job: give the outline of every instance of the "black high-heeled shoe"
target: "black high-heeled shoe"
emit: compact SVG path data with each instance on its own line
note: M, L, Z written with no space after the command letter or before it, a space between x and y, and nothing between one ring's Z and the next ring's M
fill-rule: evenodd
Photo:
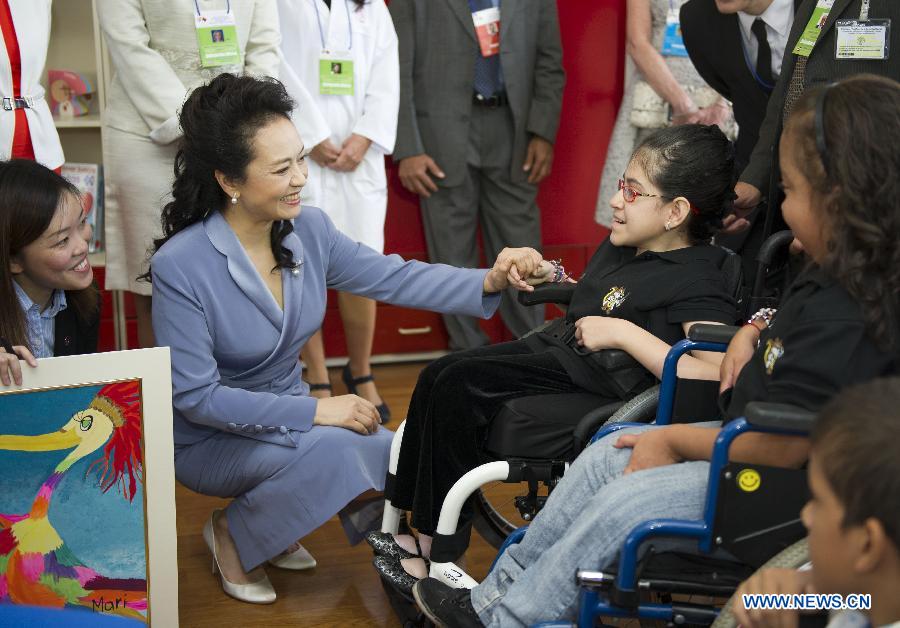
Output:
M350 394L357 394L357 386L370 382L374 382L374 376L371 374L364 376L354 378L351 372L349 361L342 370L342 379L346 386ZM389 422L391 418L391 414L387 404L384 402L376 407L379 414L381 424L385 424Z
M308 383L309 389L310 392L317 391L327 391L330 395L333 392L331 383Z

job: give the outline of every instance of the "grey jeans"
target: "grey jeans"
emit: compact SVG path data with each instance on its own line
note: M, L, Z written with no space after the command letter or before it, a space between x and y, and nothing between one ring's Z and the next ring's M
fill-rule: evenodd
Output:
M506 551L483 582L472 590L472 604L486 626L526 626L542 621L575 618L578 592L574 577L578 569L604 569L614 561L625 538L632 528L645 520L657 518L698 519L702 517L710 462L702 461L685 462L622 475L631 455L631 449L617 449L612 446L622 434L662 428L654 426L642 426L617 432L593 444L579 456L552 493L544 508L535 518L523 540ZM718 422L707 422L694 425L716 430Z

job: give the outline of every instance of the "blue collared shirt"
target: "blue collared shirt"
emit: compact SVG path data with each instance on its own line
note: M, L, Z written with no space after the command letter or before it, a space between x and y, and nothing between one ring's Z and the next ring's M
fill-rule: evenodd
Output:
M36 358L53 357L55 340L55 319L56 315L67 308L65 293L61 290L55 290L51 298L50 305L42 311L39 305L34 303L17 282L13 281L17 296L22 309L25 314L27 335L31 351Z

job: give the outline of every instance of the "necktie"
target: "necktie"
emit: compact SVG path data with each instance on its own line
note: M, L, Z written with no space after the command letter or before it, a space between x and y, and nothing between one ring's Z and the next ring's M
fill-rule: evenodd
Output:
M774 83L772 74L771 49L768 42L765 22L758 17L752 24L751 30L758 43L756 70L758 77L766 84L771 85Z
M476 50L474 81L474 88L476 92L486 98L493 96L498 90L500 82L500 66L499 53L486 58L481 54L480 45ZM469 0L469 7L472 12L492 8L493 4L491 0Z

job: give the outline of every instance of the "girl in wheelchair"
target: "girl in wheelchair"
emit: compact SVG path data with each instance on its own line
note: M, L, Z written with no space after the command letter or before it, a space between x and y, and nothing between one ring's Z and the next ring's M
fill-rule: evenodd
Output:
M610 237L599 247L577 285L566 316L524 339L449 355L424 368L417 382L406 421L394 487L385 492L395 507L412 511L412 523L419 531L418 543L413 537L374 533L367 538L377 553L375 566L390 583L408 592L417 577L426 576L425 563L445 495L462 475L488 460L483 448L487 427L505 401L529 395L588 391L608 401L629 399L656 382L669 347L683 338L689 326L700 321L732 325L736 318L735 303L721 267L730 253L708 243L733 197L733 147L716 126L685 125L658 131L637 148L611 203L615 218ZM626 381L603 368L593 352L608 348L623 349L642 364ZM682 359L680 373L694 379L717 380L721 355L700 353ZM472 514L471 504L465 505L452 549L460 556L468 545Z
M790 116L779 146L785 194L783 215L812 261L792 285L776 314L767 311L739 332L730 345L723 369L725 384L737 380L721 400L725 421L741 416L745 405L752 400L792 403L815 411L843 387L897 371L900 301L900 183L900 84L891 80L863 75L805 93ZM473 589L452 589L431 578L418 581L412 590L421 609L440 626L512 626L573 617L577 605L576 568L604 569L613 563L628 532L644 520L667 518L695 520L702 517L712 447L719 430L711 424L677 424L673 426L629 428L598 441L582 453L557 486L519 545L513 545L499 558L483 583ZM809 447L807 439L750 432L738 438L730 450L732 461L796 468L806 463Z

